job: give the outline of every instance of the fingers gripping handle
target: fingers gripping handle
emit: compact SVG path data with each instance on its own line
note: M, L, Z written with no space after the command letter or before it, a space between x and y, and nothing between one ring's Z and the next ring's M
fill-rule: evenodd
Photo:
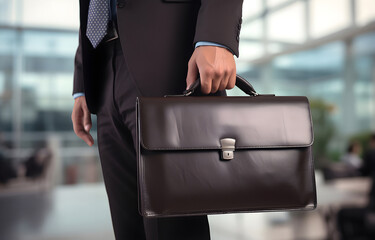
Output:
M242 77L238 75L236 75L236 81L235 85L245 93L251 96L257 96L258 94L255 90L251 84ZM185 96L188 96L192 94L199 86L200 88L200 78L199 78L194 82L193 82L189 88L183 92L184 97Z

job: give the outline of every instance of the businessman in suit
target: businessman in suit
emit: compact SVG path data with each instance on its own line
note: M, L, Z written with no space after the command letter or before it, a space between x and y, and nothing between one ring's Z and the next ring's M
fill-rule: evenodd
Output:
M79 43L76 54L73 93L75 101L72 114L74 132L89 145L93 146L93 139L89 132L92 126L90 114L97 114L98 145L105 185L109 201L113 226L116 239L179 240L187 239L206 240L210 238L207 216L181 217L147 219L138 214L135 142L135 99L140 96L163 96L169 94L180 94L200 76L201 80L200 95L226 95L225 89L234 88L236 69L234 56L239 56L238 48L242 17L242 0L80 0L80 20Z

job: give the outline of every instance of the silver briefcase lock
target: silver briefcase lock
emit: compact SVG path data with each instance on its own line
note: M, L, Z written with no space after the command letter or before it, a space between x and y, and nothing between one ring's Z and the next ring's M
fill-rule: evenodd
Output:
M221 155L223 160L229 160L233 159L234 155L235 147L235 142L236 140L232 138L223 138L225 139L220 139L222 153Z

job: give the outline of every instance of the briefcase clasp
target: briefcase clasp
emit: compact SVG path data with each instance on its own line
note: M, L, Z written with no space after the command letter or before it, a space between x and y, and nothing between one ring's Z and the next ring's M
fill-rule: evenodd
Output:
M235 144L235 142L236 140L232 138L223 138L225 139L220 139L222 154L222 159L226 160L230 160L234 158Z

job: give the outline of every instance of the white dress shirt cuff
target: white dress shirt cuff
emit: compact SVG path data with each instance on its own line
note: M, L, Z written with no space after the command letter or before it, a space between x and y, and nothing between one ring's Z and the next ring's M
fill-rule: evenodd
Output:
M228 47L224 45L220 44L207 41L200 41L195 44L195 48L199 47L200 46L213 46L222 47L227 49L234 54L232 50Z
M81 96L85 96L86 95L82 92L77 92L79 93L74 93L73 95L73 99L75 99Z

